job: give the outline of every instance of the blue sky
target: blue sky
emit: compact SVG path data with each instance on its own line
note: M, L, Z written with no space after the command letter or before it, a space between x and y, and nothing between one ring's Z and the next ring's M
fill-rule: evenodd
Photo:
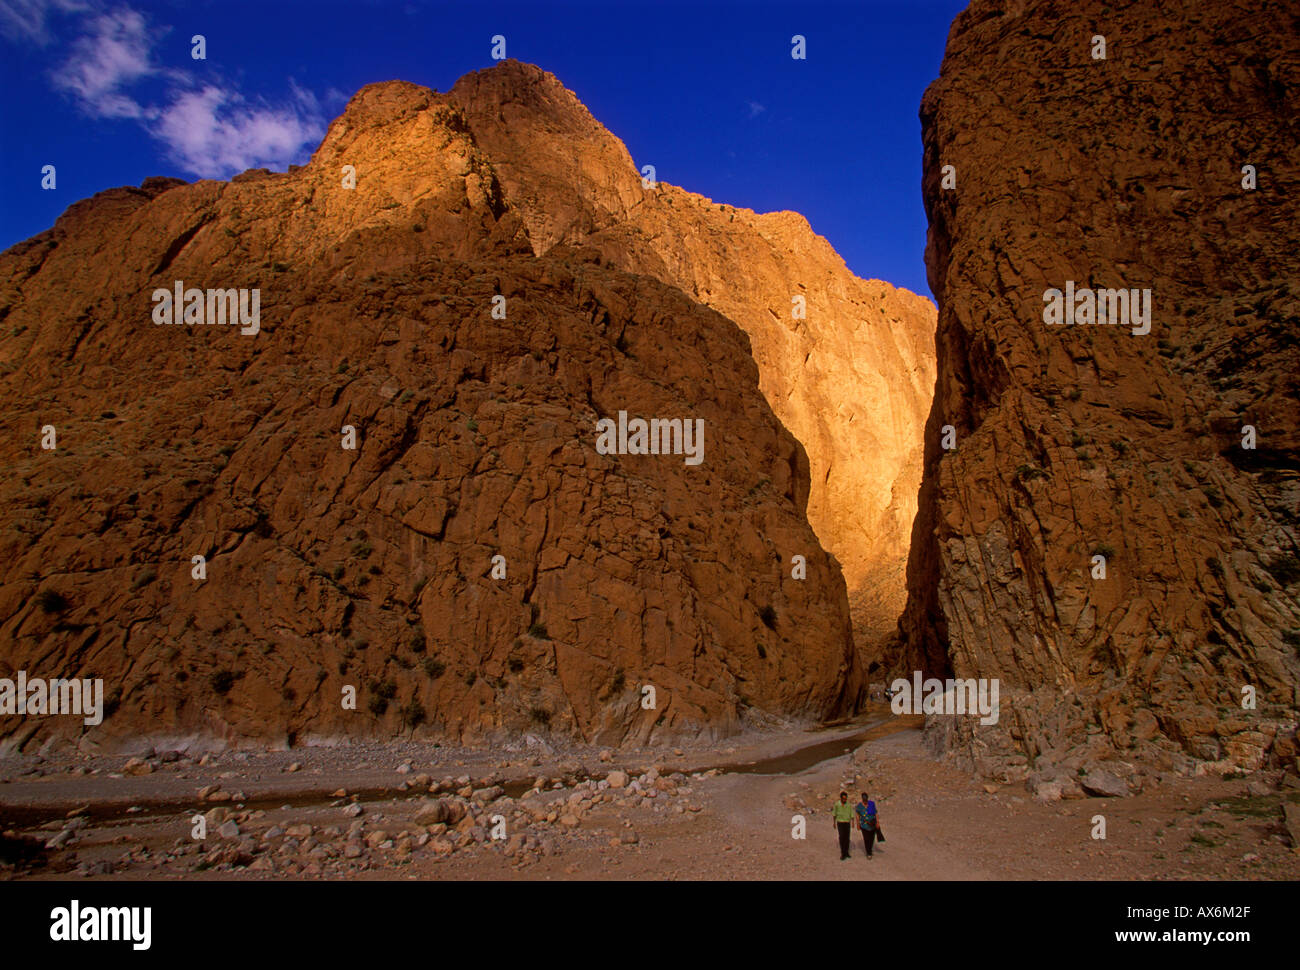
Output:
M276 168L305 161L349 96L366 83L397 78L447 90L466 72L491 65L491 37L505 35L508 55L553 71L629 149L637 165L655 164L658 178L725 203L766 211L789 208L803 213L859 276L880 278L928 295L924 266L925 219L920 194L919 97L938 72L949 25L966 0L869 0L828 4L761 2L493 2L489 0L187 2L160 0L0 0L0 248L46 229L69 204L108 187L139 184L148 175L225 178L250 166ZM791 59L791 37L806 36L807 60ZM56 189L41 189L42 166L56 165ZM191 36L205 37L207 60L191 58Z

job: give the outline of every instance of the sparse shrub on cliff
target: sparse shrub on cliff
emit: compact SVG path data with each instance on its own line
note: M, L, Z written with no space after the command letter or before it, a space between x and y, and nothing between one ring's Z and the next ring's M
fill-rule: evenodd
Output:
M55 614L63 612L69 608L69 602L63 595L53 590L42 590L36 597L37 606L46 614Z
M776 630L777 615L773 607L769 604L764 606L760 611L760 617L763 623L770 629L774 631Z
M425 709L418 701L412 699L409 703L401 708L400 712L403 725L408 728L413 729L424 723L427 716Z
M530 721L543 727L549 727L552 716L550 712L543 708L539 707L534 707L529 710Z
M1300 580L1300 560L1294 554L1281 554L1273 559L1267 566L1268 570L1279 584L1284 587L1289 586Z
M228 693L237 678L235 673L228 669L223 668L215 671L210 675L209 684L212 690L217 694L223 696Z
M424 659L422 666L424 671L429 678L435 680L442 676L446 669L446 664L435 658L430 657Z
M610 690L612 694L618 694L624 689L626 681L624 669L620 667L616 669L610 684Z
M541 621L535 621L530 626L528 631L529 635L537 639L548 640L549 638L546 627Z
M525 665L522 659L517 657L511 657L508 662L509 670L513 673L518 673L522 671Z
M1016 470L1016 475L1019 480L1024 481L1031 481L1035 479L1045 477L1045 472L1033 465L1025 463L1018 466Z
M1092 656L1106 669L1113 670L1120 670L1120 661L1113 648L1112 642L1108 639L1096 646Z

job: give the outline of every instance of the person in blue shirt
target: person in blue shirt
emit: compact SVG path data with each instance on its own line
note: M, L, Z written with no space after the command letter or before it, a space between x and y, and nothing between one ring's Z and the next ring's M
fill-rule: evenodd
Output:
M873 847L879 828L879 822L876 804L870 800L867 792L862 792L860 802L854 806L864 843L867 858L873 858Z

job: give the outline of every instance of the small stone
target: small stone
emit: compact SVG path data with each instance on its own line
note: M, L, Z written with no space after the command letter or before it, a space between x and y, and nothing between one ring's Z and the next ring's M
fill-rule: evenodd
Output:
M364 809L360 804L353 802L343 809L343 816L350 818L355 818L363 814Z

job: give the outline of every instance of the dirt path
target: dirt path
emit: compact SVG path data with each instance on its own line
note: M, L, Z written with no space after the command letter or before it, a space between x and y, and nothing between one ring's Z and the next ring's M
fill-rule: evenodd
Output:
M1264 778L1179 780L1127 799L1034 802L1021 785L999 789L976 780L928 756L912 723L896 720L864 732L864 723L805 733L804 731L643 760L646 773L652 763L677 762L677 768L727 763L727 771L677 771L673 764L637 778L637 762L622 752L587 761L592 780L568 775L575 764L503 759L491 752L440 754L426 769L435 777L459 774L453 785L472 816L455 826L430 826L414 819L429 798L396 788L421 775L394 771L407 749L357 750L246 757L237 753L206 765L170 763L141 778L114 771L90 776L53 772L45 776L10 778L0 787L0 829L45 841L67 826L65 804L84 800L76 833L45 865L10 873L27 879L76 876L113 879L717 879L717 880L1294 879L1300 876L1300 856L1281 822L1284 804L1300 804L1300 790L1271 788ZM828 811L842 787L855 799L865 787L876 800L887 841L869 861L855 830L850 860L839 860L837 836ZM212 811L195 796L199 785L247 789L217 806L238 824L234 835L210 834L198 843L189 835L195 811ZM508 773L547 776L547 785L520 798L502 797L496 788ZM509 840L495 841L483 834L495 814L509 817ZM630 768L625 788L598 781L617 766ZM298 804L279 802L292 789L314 792ZM288 757L315 758L293 772L278 763ZM160 801L153 811L130 811L146 795ZM805 839L793 838L794 815L805 819ZM1107 838L1096 839L1097 818L1104 818Z

